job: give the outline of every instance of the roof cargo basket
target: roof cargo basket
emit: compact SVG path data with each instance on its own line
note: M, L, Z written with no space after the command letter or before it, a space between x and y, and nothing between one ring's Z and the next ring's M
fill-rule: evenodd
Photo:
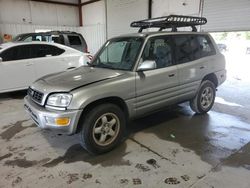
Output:
M168 16L160 17L132 22L130 26L132 27L136 27L140 28L138 32L140 32L139 33L143 31L143 29L152 28L159 28L159 31L162 31L164 29L171 28L173 33L177 31L177 28L184 27L191 27L192 29L192 31L196 32L198 28L194 27L198 25L203 25L207 23L207 19L203 17L184 16L182 15L170 15Z

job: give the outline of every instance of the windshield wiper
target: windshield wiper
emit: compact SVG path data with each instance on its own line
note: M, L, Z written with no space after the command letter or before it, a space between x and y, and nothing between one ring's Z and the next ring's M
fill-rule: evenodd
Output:
M91 67L96 67L96 65L92 63L87 62L87 65Z
M111 66L107 65L103 63L98 63L100 64L95 65L96 67L100 68L104 68L115 69Z

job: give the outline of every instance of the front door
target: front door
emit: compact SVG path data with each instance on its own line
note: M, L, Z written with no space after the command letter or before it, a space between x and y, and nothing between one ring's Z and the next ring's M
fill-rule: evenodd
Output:
M24 89L28 87L34 80L35 82L35 75L34 71L33 62L30 58L30 46L28 45L20 45L22 46L18 46L7 49L3 52L2 52L0 56L1 56L3 60L0 64L0 92L10 91L15 90Z
M138 116L142 115L149 112L159 109L171 104L175 103L176 99L178 96L178 83L179 85L178 76L178 72L177 67L174 63L173 59L172 40L170 36L157 36L149 39L146 45L141 58L141 62L148 60L155 61L156 65L156 69L136 73L136 97L137 95L136 104L136 112Z

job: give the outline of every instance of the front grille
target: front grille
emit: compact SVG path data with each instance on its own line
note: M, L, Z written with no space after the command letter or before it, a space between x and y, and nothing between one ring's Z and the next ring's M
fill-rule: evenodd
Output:
M38 91L34 90L31 88L28 89L28 94L32 99L34 101L40 104L42 103L43 98L44 94Z

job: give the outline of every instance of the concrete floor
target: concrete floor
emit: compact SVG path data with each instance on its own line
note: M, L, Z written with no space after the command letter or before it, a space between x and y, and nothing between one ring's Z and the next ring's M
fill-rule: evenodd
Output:
M205 116L196 116L185 103L170 109L130 123L128 138L125 142L112 152L99 156L91 156L79 146L77 136L58 135L53 132L41 130L34 125L23 110L23 102L24 92L19 92L0 95L0 187L109 187L193 187L198 188L215 187L250 188L250 94L250 84L232 78L219 88L214 108Z

